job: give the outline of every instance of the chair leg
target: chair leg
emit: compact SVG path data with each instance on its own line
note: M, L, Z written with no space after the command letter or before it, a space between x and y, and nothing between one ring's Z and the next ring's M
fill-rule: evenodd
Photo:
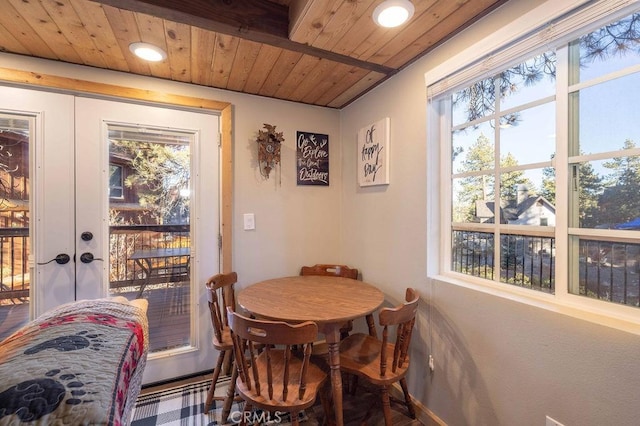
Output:
M212 407L214 399L215 388L221 371L226 351L220 351L214 372L213 372L211 384L206 399L204 411L209 412Z
M383 386L381 390L382 402L382 407L386 426L391 426L393 425L391 413L389 390L389 386Z
M225 397L222 413L222 419L225 423L231 411L232 405L234 401L235 397L235 391L236 381L238 376L238 372L237 368L234 368L232 374L231 381L228 387L226 398Z
M348 337L350 333L353 329L353 322L351 319L344 327L340 328L340 340L343 340Z
M247 422L247 420L250 416L250 414L252 410L252 405L248 402L246 402L243 410L242 417L240 421L240 425L242 426L246 426Z
M236 368L234 363L233 360L233 350L229 350L225 356L224 362L223 365L223 369L222 371L224 375L231 375L232 371Z
M299 426L298 412L290 412L290 414L292 426Z
M334 422L332 417L333 413L331 401L331 397L332 397L330 385L327 382L320 390L320 399L321 405L323 409L324 415L324 420L323 425L333 425Z
M372 337L377 338L377 330L376 330L374 318L372 314L368 314L366 317L366 320L369 331L369 335Z
M407 383L406 382L406 378L402 378L400 381L400 384L402 388L404 394L405 400L405 405L406 405L409 412L410 417L414 419L416 418L415 408L414 408L411 397L408 391Z

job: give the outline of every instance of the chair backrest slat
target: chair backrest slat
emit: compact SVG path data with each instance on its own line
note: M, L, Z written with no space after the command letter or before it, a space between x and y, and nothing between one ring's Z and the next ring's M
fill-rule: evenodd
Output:
M312 349L312 344L308 344L304 346L304 362L302 371L301 376L305 378L307 377L307 372ZM303 398L306 391L306 381L300 382L299 393L298 398L301 399Z
M288 397L288 390L290 377L290 370L289 372L290 364L291 348L288 344L284 349L284 361L283 384L283 393L282 398L285 402ZM303 380L301 374L301 382Z
M233 336L236 360L246 360L238 363L239 377L248 389L254 389L257 395L261 395L261 387L266 385L260 380L266 380L268 398L272 399L281 397L283 401L287 401L290 386L299 387L298 398L304 397L311 350L311 344L317 336L318 328L315 323L309 321L299 324L292 325L281 321L271 321L252 319L228 309L227 313L229 325ZM292 374L292 346L299 346L304 348L301 368ZM282 395L274 395L275 389L282 389ZM251 369L251 375L247 370L247 363Z
M267 362L267 379L268 395L271 400L273 397L273 376L272 367L271 346L267 345L264 349L266 354ZM256 386L258 389L260 385L258 374L255 377L256 384L257 382ZM253 365L256 366L256 363ZM257 372L257 367L256 370Z
M384 350L381 351L380 366L380 372L381 376L385 376L386 374L387 362L387 352ZM388 340L388 325L383 326L382 337L382 343L381 347L384 348L387 346Z
M405 297L405 301L402 305L392 308L384 308L380 310L379 319L379 323L383 327L382 340L382 347L385 348L388 342L389 326L396 326L396 335L393 354L393 359L391 362L391 370L393 372L402 367L406 361L416 314L419 298L417 293L413 288L408 288ZM382 351L380 362L380 373L382 377L386 374L388 361L386 351Z
M248 380L249 374L249 364L246 362L236 362L236 367L238 371L238 376L241 377L241 380L246 383L251 383L249 379ZM245 353L246 351L242 344L242 340L239 338L235 338L235 336L232 336L234 354L237 353Z

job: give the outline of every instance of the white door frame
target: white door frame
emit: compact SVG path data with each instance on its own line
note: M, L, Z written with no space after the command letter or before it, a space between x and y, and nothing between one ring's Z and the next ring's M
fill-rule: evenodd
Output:
M140 89L123 87L100 83L38 73L37 75L27 71L4 68L0 68L0 86L5 82L13 86L29 88L38 88L44 91L50 90L78 94L89 94L154 103L181 107L212 110L218 112L220 116L220 153L219 157L220 171L220 224L219 235L221 239L220 256L220 271L224 273L233 271L232 252L232 214L233 184L232 180L233 166L232 147L233 109L230 103L216 100L163 93ZM39 308L31 313L33 317L44 310ZM69 251L76 248L70 245Z

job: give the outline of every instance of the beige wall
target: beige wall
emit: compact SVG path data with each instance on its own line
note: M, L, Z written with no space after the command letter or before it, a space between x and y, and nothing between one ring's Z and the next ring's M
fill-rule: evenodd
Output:
M439 182L427 179L427 167L438 167L438 146L427 146L425 73L544 1L511 0L506 6L440 47L341 112L343 148L345 161L342 217L343 223L343 261L362 268L364 278L380 287L394 303L401 298L405 287L414 286L422 293L423 301L412 343L412 372L409 382L410 393L448 425L544 425L546 414L567 426L604 425L636 425L640 416L640 376L633 371L640 361L640 336L538 307L438 280L427 280L427 273L433 273L440 230L437 223L427 223L427 212L438 207ZM355 176L356 136L358 129L383 117L391 118L391 184L387 187L358 189ZM435 372L429 373L427 358L430 353L435 357Z

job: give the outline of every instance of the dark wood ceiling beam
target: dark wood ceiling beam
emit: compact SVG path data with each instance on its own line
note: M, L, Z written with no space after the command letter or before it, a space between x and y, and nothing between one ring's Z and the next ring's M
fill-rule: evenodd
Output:
M184 0L180 1L170 0L91 0L99 3L125 10L147 14L167 20L198 27L207 30L225 34L336 62L349 65L384 74L388 76L395 74L397 69L339 54L292 41L288 38L289 24L288 7L267 1L253 0Z

